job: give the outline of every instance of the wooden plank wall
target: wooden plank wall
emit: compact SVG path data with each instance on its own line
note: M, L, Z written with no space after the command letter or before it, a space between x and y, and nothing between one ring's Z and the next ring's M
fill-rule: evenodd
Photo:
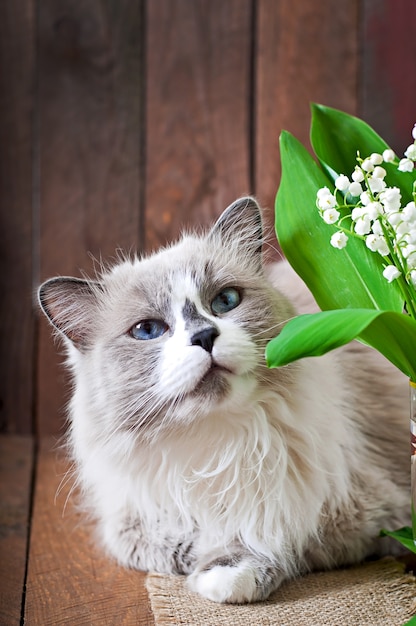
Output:
M25 433L32 431L33 418L35 355L35 325L32 306L33 266L34 261L32 211L33 121L34 99L35 53L34 9L33 0L23 0L18 4L11 1L0 3L0 259L0 428L2 432Z
M67 383L46 322L33 314L32 289L42 280L54 274L80 275L81 269L94 272L94 259L114 257L117 248L149 250L177 236L182 226L208 225L238 194L256 193L271 215L279 174L278 135L283 127L291 131L303 142L308 143L309 101L318 101L364 117L399 150L406 146L416 117L416 39L414 35L416 4L413 0L95 0L80 3L74 0L5 0L0 6L0 138L1 282L2 304L1 337L1 430L10 433L54 434L62 430Z

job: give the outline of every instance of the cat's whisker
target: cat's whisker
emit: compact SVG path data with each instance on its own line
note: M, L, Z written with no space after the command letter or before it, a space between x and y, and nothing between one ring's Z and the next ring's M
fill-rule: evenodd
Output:
M164 419L169 412L170 407L177 401L173 399L170 404L166 404L166 400L156 396L150 392L148 398L142 396L138 402L133 402L123 410L128 414L123 423L124 424L129 423L134 432L139 432L144 426L148 429L153 426L154 422L159 421L162 414Z
M80 483L80 479L77 473L77 468L74 462L72 464L64 474L59 484L55 493L54 500L54 505L57 506L58 499L61 494L67 487L71 480L70 488L67 491L62 509L62 517L64 517L70 499L73 493Z
M180 393L173 397L172 397L168 405L165 406L166 410L162 419L157 426L157 434L166 430L171 430L177 428L177 424L175 423L176 413L175 409L180 406L182 401L185 395Z
M72 464L68 469L63 475L56 490L54 498L54 503L56 506L57 500L58 498L71 479L73 479L76 474L76 467L74 463L72 463Z
M284 255L280 249L273 244L272 243L270 240L266 240L264 244L266 249L271 250L276 253L277 258L281 260L282 262L285 258Z
M145 426L150 427L149 420L154 420L156 415L163 409L163 402L155 402L153 397L149 398L154 401L148 407L148 402L144 403L141 397L139 401L131 402L129 406L124 407L122 416L124 412L124 418L118 423L108 436L106 442L111 442L112 438L119 432L123 432L127 429L137 432Z
M272 250L275 252L278 258L283 260L284 256L282 251L279 246L277 248L278 242L276 238L274 226L270 224L263 226L263 251Z
M281 320L278 322L264 329L264 328L255 333L252 334L253 338L255 338L259 336L259 335L263 335L268 333L273 330L282 328L285 324L295 318L297 316L291 316L291 317L284 319L286 320ZM271 336L270 339L274 338L274 336Z
M74 480L67 493L62 511L62 518L65 516L66 510L70 499L76 489L80 486L81 482L79 477L74 475L73 476Z

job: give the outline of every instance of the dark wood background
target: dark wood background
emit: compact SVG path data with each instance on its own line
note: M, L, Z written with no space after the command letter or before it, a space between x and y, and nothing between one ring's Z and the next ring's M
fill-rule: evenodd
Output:
M81 269L92 273L95 259L113 257L118 249L150 250L177 236L182 227L209 224L229 202L241 194L254 193L269 210L270 220L279 177L278 135L284 127L308 144L309 102L317 101L363 117L400 153L408 144L416 115L416 2L412 0L84 0L5 0L0 3L0 83L1 339L1 431L12 433L43 435L62 431L68 383L48 326L37 314L32 293L40 281L57 274L80 275Z

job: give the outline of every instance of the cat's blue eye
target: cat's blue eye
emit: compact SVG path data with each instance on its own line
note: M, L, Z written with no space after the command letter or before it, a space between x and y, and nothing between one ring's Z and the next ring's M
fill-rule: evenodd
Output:
M147 319L139 322L132 327L129 332L130 336L138 340L150 340L155 339L162 336L168 329L167 324L163 320L151 319Z
M220 291L212 301L211 304L211 308L212 312L216 315L221 315L226 313L237 307L241 301L241 296L239 291L235 288L231 287L227 287Z

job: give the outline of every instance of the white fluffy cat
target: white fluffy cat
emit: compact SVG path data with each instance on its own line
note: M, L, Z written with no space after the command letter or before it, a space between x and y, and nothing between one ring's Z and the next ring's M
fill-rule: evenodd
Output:
M39 288L40 305L65 341L75 386L70 406L69 442L85 503L95 515L105 547L121 564L143 570L187 574L190 588L215 601L237 603L265 599L283 580L313 568L327 568L356 562L387 547L378 536L381 527L396 528L409 522L410 509L407 380L377 353L356 343L320 358L306 359L281 369L267 369L264 357L265 345L295 313L314 309L314 304L304 285L285 263L263 268L261 252L263 236L260 210L253 198L242 198L229 207L206 235L185 235L180 242L147 258L122 261L94 281L54 277Z

